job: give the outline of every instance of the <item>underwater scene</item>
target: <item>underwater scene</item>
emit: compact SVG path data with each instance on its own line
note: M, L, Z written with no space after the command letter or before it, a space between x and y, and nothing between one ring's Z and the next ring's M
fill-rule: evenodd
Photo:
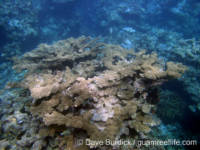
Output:
M194 0L0 0L0 137L0 150L126 150L200 150L200 0Z

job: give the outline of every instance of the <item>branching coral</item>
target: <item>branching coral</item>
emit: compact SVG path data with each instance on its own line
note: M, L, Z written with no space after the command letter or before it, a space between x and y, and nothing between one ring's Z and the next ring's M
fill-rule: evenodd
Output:
M138 133L147 134L151 131L151 126L159 125L160 121L156 116L152 114L152 109L155 106L147 101L147 91L154 86L162 84L166 80L178 77L188 69L181 64L167 63L166 71L162 62L157 58L157 54L153 53L149 55L145 55L146 51L142 50L136 54L133 50L122 49L120 46L108 45L104 43L93 43L99 38L89 41L90 37L81 37L77 39L70 39L60 41L50 46L45 44L40 45L37 49L27 53L22 57L15 60L14 69L21 71L25 69L30 70L26 78L19 84L14 84L30 90L31 95L34 99L31 110L31 114L40 118L44 123L39 132L40 136L44 138L50 136L54 138L59 138L60 140L55 147L65 147L70 148L70 145L73 145L72 140L80 136L84 139L87 137L92 140L101 140L105 142L106 139L115 140L119 140L122 134L129 135L129 127L133 129ZM74 129L67 135L57 135L56 132L61 133L70 128ZM104 53L102 59L96 60L97 54ZM89 147L102 147L97 143ZM41 72L35 73L33 72L42 68ZM13 86L10 82L8 86ZM77 133L76 130L83 131ZM77 147L76 142L73 147ZM130 60L128 56L132 57ZM43 133L45 131L50 133Z
M174 122L176 120L181 120L183 118L186 106L186 104L176 92L173 92L165 90L166 91L162 91L160 95L161 95L160 98L161 100L158 106L158 115L163 118L163 121L170 122L168 121Z

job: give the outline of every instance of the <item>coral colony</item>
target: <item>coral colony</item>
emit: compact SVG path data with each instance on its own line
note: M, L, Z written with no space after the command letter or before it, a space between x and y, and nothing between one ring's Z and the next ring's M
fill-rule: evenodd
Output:
M10 145L12 149L17 149L29 147L33 149L40 149L44 146L48 148L75 149L86 149L99 147L100 149L118 148L122 145L104 145L100 143L93 143L80 145L74 141L78 139L100 141L104 142L108 139L112 141L116 141L122 138L126 139L132 135L132 140L147 139L149 132L151 132L153 126L159 125L161 121L154 113L158 97L157 86L171 79L179 77L188 69L181 64L175 64L172 62L167 62L165 68L165 62L157 57L157 53L146 54L146 50L141 50L136 53L133 49L127 50L119 46L96 42L99 38L93 39L83 36L76 39L72 38L60 41L51 45L43 44L39 45L37 49L26 53L20 59L13 58L14 62L13 69L17 70L17 72L21 72L26 69L28 70L23 81L13 83L9 82L5 88L17 88L30 89L30 96L28 101L32 100L31 105L25 99L23 105L17 101L12 105L19 105L18 109L13 109L13 115L8 114L3 116L2 128L6 131L3 135L5 143L1 141L4 147ZM5 104L3 111L8 111L9 103ZM27 115L19 110L30 111ZM137 146L132 144L131 149ZM101 57L96 58L101 53ZM20 139L14 137L21 137Z

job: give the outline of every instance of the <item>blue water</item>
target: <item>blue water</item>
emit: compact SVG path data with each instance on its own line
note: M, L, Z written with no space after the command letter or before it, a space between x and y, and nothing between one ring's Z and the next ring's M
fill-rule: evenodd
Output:
M162 125L157 128L164 133L156 133L156 131L152 131L152 137L163 139L196 140L198 145L200 141L200 73L200 2L196 0L119 0L26 0L0 0L0 68L0 87L1 91L0 102L1 107L7 107L0 111L1 122L0 125L1 129L0 134L0 146L6 149L11 149L10 146L1 146L7 142L15 139L9 139L9 134L5 132L5 126L6 118L14 112L4 111L11 108L13 101L9 99L19 100L22 95L13 94L13 89L6 89L7 82L19 82L23 80L25 72L19 73L12 69L13 63L10 58L16 56L20 57L26 52L36 49L39 44L45 43L50 45L58 41L73 37L77 38L81 36L90 36L93 38L102 37L99 41L110 44L119 45L126 49L133 49L137 52L141 49L146 49L147 53L156 52L159 58L161 58L165 61L172 61L176 63L181 63L190 68L181 78L175 79L165 83L161 87L160 103L156 104L158 109L156 113L162 121ZM187 149L198 149L194 146L183 146L178 148ZM178 147L169 146L164 149L177 149ZM21 112L31 115L25 108ZM22 135L16 135L18 141ZM31 149L31 144L25 149ZM43 146L44 150L47 147ZM142 148L147 150L147 147ZM15 131L13 128L13 135Z

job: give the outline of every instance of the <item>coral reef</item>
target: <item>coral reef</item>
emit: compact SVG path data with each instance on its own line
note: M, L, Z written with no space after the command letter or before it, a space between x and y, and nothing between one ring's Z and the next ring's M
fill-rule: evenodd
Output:
M0 65L0 89L3 89L7 83L7 82L11 81L9 82L16 82L16 81L18 82L22 80L24 75L27 71L23 71L23 72L19 74L14 70L12 68L12 63L10 62L5 62L1 64Z
M4 30L3 34L1 34L3 43L0 44L0 48L2 48L1 58L2 57L10 57L21 54L22 53L22 49L24 42L29 40L32 38L36 37L38 34L38 20L37 13L38 9L33 6L31 0L23 1L25 0L17 0L15 1L11 0L7 0L5 1L0 1L0 13L1 17L0 18L0 27L3 32Z
M116 45L110 45L103 43L95 43L99 38L93 39L83 36L76 39L72 38L60 41L52 45L40 44L36 50L26 53L20 58L15 57L11 58L15 61L13 68L20 72L26 69L28 70L26 77L22 82L8 83L5 88L21 88L30 90L30 94L33 99L30 110L32 117L36 119L35 123L40 122L39 131L36 136L34 131L29 131L32 133L30 138L26 133L16 142L22 147L30 147L33 149L41 149L44 145L48 148L55 148L57 147L71 149L85 149L97 147L104 148L108 145L101 145L97 143L86 145L79 145L76 143L77 139L81 139L85 141L87 138L91 140L101 140L104 142L108 139L115 141L120 139L121 135L129 135L133 129L135 136L140 135L144 137L148 135L152 127L160 124L160 120L153 112L156 104L150 101L152 93L147 99L148 92L156 86L160 85L164 82L171 79L179 77L188 69L184 65L171 62L166 62L166 69L163 60L158 58L156 53L146 54L146 50L142 50L137 53L132 49L128 50ZM116 150L120 148L120 145L115 145ZM17 115L17 111L12 115Z
M199 73L200 71L198 65L196 66L190 66L190 70L185 74L184 73L184 77L179 79L182 83L183 81L184 86L186 87L183 89L191 95L190 98L193 101L191 102L189 107L192 112L196 114L198 114L200 111L200 90Z
M33 99L32 98L27 90L19 89L15 89L11 91L1 91L0 102L1 109L0 110L1 121L0 124L1 129L0 132L0 140L1 138L0 145L0 149L19 149L26 148L23 146L29 146L33 144L34 142L37 143L41 143L42 141L36 137L40 124L39 120L30 116L29 111L30 103Z
M149 135L152 139L156 139L159 138L160 140L173 139L177 139L182 140L186 139L190 140L195 139L197 140L197 143L199 143L199 135L195 135L195 138L193 133L187 133L183 132L184 130L184 129L178 122L174 122L176 123L173 123L166 125L163 123L162 122L159 126L155 126L154 130L152 130L152 131ZM182 145L168 145L167 148L168 149L174 150L179 149L184 149L186 148Z
M149 32L147 33L143 33L137 30L133 33L125 32L122 27L118 33L114 41L112 37L106 36L108 37L103 38L102 42L107 41L111 43L119 44L124 48L130 49L133 48L137 50L142 48L144 49L148 49L148 51L152 51L158 53L159 57L166 61L181 62L188 66L190 70L180 78L177 79L184 85L184 90L189 96L190 94L190 99L194 101L190 104L189 108L190 108L192 112L199 115L200 95L199 97L200 93L199 86L200 88L199 77L200 72L199 68L200 52L199 53L200 44L199 40L196 38L184 39L182 34L168 30L160 29L155 27L151 29L149 25L144 28ZM187 99L183 99L183 101L187 102L188 100ZM182 93L177 93L180 94Z
M158 105L158 113L157 113L159 117L163 118L162 121L169 123L171 122L178 121L182 119L184 115L185 109L187 105L180 97L176 92L169 91L165 90L163 90L160 94L160 103Z

